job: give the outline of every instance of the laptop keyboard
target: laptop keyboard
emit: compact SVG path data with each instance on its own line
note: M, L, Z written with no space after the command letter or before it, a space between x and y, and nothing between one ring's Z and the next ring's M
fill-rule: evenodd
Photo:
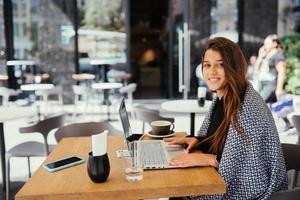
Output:
M142 142L141 145L141 151L144 156L144 164L146 168L162 168L169 165L166 157L162 143L158 141L155 141L151 142Z

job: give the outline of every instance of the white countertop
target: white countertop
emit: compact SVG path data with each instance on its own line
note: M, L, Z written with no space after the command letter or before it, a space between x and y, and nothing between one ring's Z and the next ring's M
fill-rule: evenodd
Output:
M112 65L126 63L126 60L122 59L91 59L90 62L91 65Z
M9 66L22 65L35 65L35 62L31 60L9 60L11 61L7 61L7 65Z
M196 99L190 99L186 100L173 100L167 101L161 104L161 108L167 111L173 112L184 113L190 113L205 114L207 113L212 102L207 100L205 101L205 105L204 107L200 107Z
M37 115L37 108L35 107L25 107L9 106L11 107L4 106L0 106L0 122L3 122L7 121L14 120L21 118L29 117Z

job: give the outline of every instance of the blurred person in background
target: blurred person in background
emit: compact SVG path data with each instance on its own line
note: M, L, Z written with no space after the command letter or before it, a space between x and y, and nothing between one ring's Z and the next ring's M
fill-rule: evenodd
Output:
M247 73L246 77L251 83L256 91L259 91L260 86L258 77L256 76L258 75L256 70L255 69L255 65L257 58L257 56L255 55L251 55L249 59L249 63L247 69Z
M254 80L255 78L255 69L254 69L257 58L257 56L255 55L251 55L253 56L250 56L249 60L249 64L247 70L247 78L250 80Z
M284 94L284 87L283 89L285 79L286 67L286 59L284 55L284 51L280 43L279 37L275 34L271 34L266 37L264 41L264 45L259 49L258 56L257 60L255 64L255 68L259 75L260 85L260 93L263 98L265 102L271 104L276 102L282 98ZM293 127L287 117L282 117L283 121L285 122L285 126L283 131L286 131Z

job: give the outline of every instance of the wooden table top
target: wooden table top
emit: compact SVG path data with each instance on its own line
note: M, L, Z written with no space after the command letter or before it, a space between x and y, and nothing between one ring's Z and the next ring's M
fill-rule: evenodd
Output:
M72 78L79 81L89 80L93 80L97 77L93 74L82 73L80 74L74 74L73 73Z
M49 200L58 199L62 200L79 199L83 200L104 199L137 199L180 196L197 195L220 194L225 193L226 189L224 180L219 175L213 167L200 167L181 169L145 170L143 180L138 182L133 183L126 181L124 173L123 159L116 156L116 150L125 149L124 137L120 136L108 136L108 153L110 164L110 174L106 182L102 183L95 183L90 180L87 173L87 163L88 154L91 150L91 137L64 138L47 158L44 164L50 162L70 156L78 156L84 159L86 163L52 173L47 172L41 167L34 173L32 177L22 188L17 194L15 200L25 200L36 199Z

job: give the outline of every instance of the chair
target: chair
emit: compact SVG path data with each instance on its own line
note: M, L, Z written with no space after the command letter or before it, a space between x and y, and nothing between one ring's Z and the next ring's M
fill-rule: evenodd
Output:
M300 145L296 144L282 144L282 148L285 161L287 170L294 170L299 171L300 169L300 162L299 158L300 150ZM284 199L293 200L298 200L300 195L300 189L298 188L296 189L294 188L296 184L296 177L293 177L292 182L291 189L277 192L273 193L271 200L286 200Z
M271 196L271 200L299 200L300 194L300 188L298 188L296 189L286 190L273 193L272 198Z
M300 162L299 158L300 152L300 145L296 144L282 144L283 153L285 160L287 170L295 170L295 172L293 175L291 187L292 190L296 185L298 174L299 169L300 171Z
M56 139L57 142L59 142L62 138L67 137L76 137L89 136L105 131L103 130L108 130L109 132L109 134L121 134L121 132L113 127L112 125L106 122L87 122L83 123L78 123L70 124L66 126L60 128L56 131L54 135Z
M79 105L82 101L84 104L84 110L83 112L86 116L87 110L87 108L90 103L91 98L94 90L85 86L79 85L73 85L72 88L75 96L74 97L74 104L75 108L73 113L73 117L76 117Z
M53 145L49 145L48 142L47 137L49 132L54 129L62 126L64 122L64 114L60 113L44 119L38 122L37 123L27 127L23 127L19 129L20 133L24 134L29 133L39 133L43 136L44 143L37 142L33 141L26 142L16 145L6 152L6 180L7 190L6 195L8 200L9 198L9 194L10 174L9 170L10 162L10 158L13 157L26 157L28 161L29 178L31 176L30 161L30 157L34 157L47 156L54 146Z
M43 101L45 106L45 111L52 110L49 105L49 97L54 96L56 96L58 99L58 103L61 107L63 110L63 98L62 93L63 89L62 86L57 86L51 89L43 90L39 90L35 92L36 96L41 96L42 103Z
M9 104L9 97L12 96L16 96L21 92L11 89L9 89L5 87L0 87L0 95L2 98L2 105L4 106L8 106Z
M137 87L137 84L135 83L130 83L130 84L123 87L119 89L119 91L121 94L125 94L126 92L127 96L127 97L129 105L132 105L133 101L133 92L135 92Z
M145 106L139 105L134 107L134 115L136 119L143 121L142 130L144 134L145 130L145 123L148 123L150 125L151 122L157 120L164 120L169 121L173 123L174 123L174 118L169 118L163 117L159 115L159 111L158 110L154 110L146 108Z
M91 86L92 81L97 77L93 74L85 73L81 73L79 74L72 74L72 78L77 81L80 82L82 82L86 87Z
M298 139L297 144L299 144L300 146L300 115L293 115L292 118L293 125L294 125L298 134Z
M298 136L298 139L297 144L300 145L300 115L293 115L292 118L293 125L295 126ZM293 176L294 176L293 186L295 186L295 185L297 181L298 173L299 169L297 172L297 170L295 171Z

